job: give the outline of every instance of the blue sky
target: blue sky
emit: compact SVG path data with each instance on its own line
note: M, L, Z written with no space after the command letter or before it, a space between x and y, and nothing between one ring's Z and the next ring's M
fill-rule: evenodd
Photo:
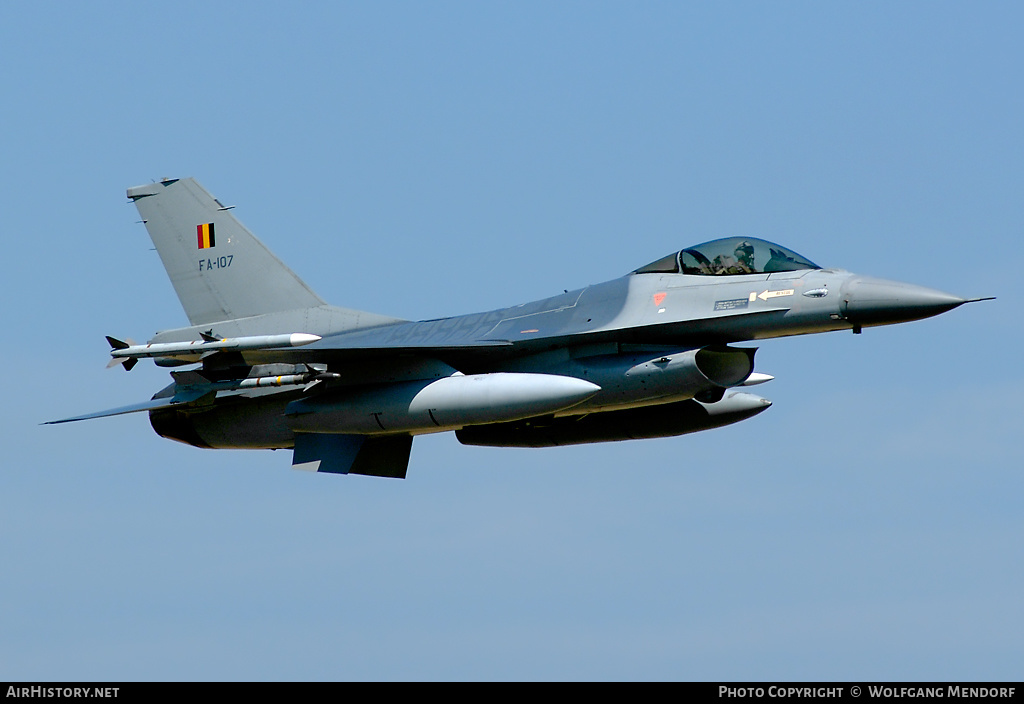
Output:
M7 377L0 498L0 680L351 679L1019 679L1024 653L1024 536L1019 293L1024 174L1022 8L1016 3L297 3L9 3L0 6L0 88L4 133L0 169L7 265L1 356ZM416 319L493 309L613 278L686 245L738 233L775 240L821 264L995 300L908 325L763 342L757 368L778 378L760 390L775 406L737 426L680 438L542 450L462 448L451 434L417 438L406 482L291 472L289 452L207 452L160 439L141 414L56 427L40 421L144 400L168 381L166 372L144 362L130 374L106 369L106 334L137 339L187 323L124 188L166 176L195 176L323 297L338 305Z

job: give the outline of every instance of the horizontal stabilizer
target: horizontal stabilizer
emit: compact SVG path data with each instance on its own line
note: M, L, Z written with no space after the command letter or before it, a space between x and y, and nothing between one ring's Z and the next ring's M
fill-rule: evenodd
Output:
M294 469L340 474L356 474L405 479L412 443L412 436L373 437L362 435L352 435L297 433L296 437L292 464Z
M181 392L171 397L161 398L139 403L58 420L45 422L42 424L58 424L89 419L119 415L165 408L193 403L208 394L212 396L216 392L210 392L200 389L195 389Z

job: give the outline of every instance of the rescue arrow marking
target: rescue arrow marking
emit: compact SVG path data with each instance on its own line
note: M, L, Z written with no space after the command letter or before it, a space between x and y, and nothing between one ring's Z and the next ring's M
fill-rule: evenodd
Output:
M772 298L786 296L790 296L794 295L795 291L794 289L771 291L766 290L759 294L756 297L760 299L765 302L768 298Z

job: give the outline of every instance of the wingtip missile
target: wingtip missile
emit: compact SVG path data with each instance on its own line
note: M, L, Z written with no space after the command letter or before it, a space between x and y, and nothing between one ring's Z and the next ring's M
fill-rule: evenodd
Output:
M130 345L120 340L107 336L112 348L109 355L115 359L136 360L142 358L200 357L211 352L252 350L303 346L320 340L321 336L305 333L294 333L278 335L266 335L218 339L207 333L200 340L140 345ZM125 367L129 368L126 360Z

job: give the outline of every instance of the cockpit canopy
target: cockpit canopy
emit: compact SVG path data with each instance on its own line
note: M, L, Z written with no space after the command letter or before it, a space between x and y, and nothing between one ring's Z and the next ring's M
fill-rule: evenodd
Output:
M821 268L795 252L768 241L747 237L733 237L710 241L669 255L636 270L635 274L654 273L676 273L711 276L736 275L778 272Z

